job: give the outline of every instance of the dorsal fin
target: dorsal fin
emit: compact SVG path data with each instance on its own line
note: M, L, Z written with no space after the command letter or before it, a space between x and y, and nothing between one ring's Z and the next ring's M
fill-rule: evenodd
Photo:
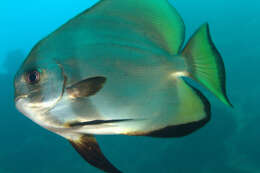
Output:
M90 44L108 43L109 44L113 43L144 48L156 48L170 54L177 54L182 46L184 39L184 24L182 19L174 7L166 0L102 0L94 5L94 6L75 17L49 36L48 41L53 35L61 34L61 36L68 35L75 33L79 34L78 42Z

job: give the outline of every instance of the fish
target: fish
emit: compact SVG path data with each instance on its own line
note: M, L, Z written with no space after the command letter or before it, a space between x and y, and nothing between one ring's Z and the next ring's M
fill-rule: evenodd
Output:
M105 172L118 173L122 171L112 164L103 153L95 137L97 135L118 135L141 136L164 138L183 137L195 132L209 122L211 113L210 104L208 100L197 87L190 80L205 88L226 105L232 107L231 103L227 96L226 87L226 74L223 60L210 35L209 24L205 23L201 25L184 46L185 34L185 26L183 20L175 8L166 0L101 0L93 6L70 20L38 42L32 49L16 74L14 79L15 97L15 105L20 112L42 127L68 140L78 153L91 165Z

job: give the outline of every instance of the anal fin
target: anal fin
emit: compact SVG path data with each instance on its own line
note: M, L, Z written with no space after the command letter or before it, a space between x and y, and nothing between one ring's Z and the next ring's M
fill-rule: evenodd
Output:
M177 85L178 100L179 100L178 112L176 115L172 115L173 118L169 120L169 125L160 129L154 130L142 135L153 137L182 137L188 135L204 126L210 119L210 104L206 97L198 90L192 86L187 82L183 79L179 78L181 79L176 79L177 81L176 85Z
M76 140L69 139L71 140L69 140L72 145L79 154L89 163L97 168L109 173L121 173L121 171L120 171L109 162L102 152L94 136L90 135L82 135Z

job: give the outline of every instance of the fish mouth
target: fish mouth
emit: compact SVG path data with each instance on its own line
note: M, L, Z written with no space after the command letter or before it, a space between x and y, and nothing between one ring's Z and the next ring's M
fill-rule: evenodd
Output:
M28 95L27 95L23 94L25 95L20 95L15 97L15 103L16 103L21 99L29 98L28 97Z

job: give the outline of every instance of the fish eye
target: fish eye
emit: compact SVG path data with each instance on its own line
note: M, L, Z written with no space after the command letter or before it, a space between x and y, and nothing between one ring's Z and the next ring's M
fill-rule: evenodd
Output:
M27 83L32 84L34 84L40 81L40 72L37 70L32 70L26 73L26 79Z

